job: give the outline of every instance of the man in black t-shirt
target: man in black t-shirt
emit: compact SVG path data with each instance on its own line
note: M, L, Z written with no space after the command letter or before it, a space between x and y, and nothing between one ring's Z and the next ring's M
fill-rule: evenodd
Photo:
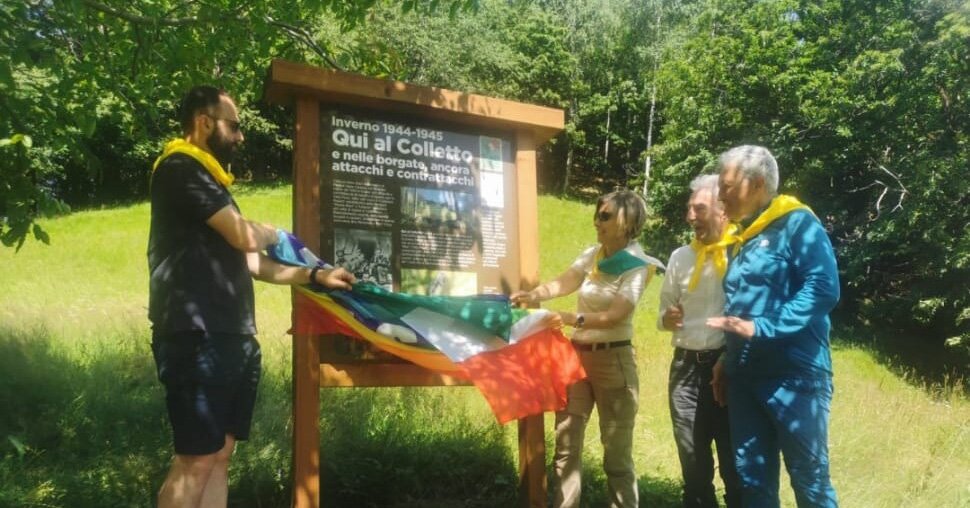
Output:
M166 403L173 432L175 457L158 497L158 507L226 506L228 466L236 441L248 439L260 370L260 349L255 337L253 278L277 284L319 284L336 289L347 289L356 279L342 267L330 270L282 266L260 253L277 242L277 228L244 219L228 189L234 179L225 169L243 138L234 101L223 91L206 85L191 89L182 100L179 115L184 137L169 142L153 169L151 184L151 225L148 249L150 280L149 317L153 326L152 346L159 377L166 390Z

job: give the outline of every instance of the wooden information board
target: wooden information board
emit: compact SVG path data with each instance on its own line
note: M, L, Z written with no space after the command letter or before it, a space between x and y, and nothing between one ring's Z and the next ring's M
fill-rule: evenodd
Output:
M536 149L563 129L564 111L487 97L372 78L277 60L271 64L265 94L267 102L295 105L294 173L293 184L294 233L323 258L354 272L358 277L397 291L447 295L508 292L535 287L538 282L538 237L536 191ZM461 381L388 356L343 336L295 335L293 339L294 428L293 447L293 506L320 507L319 389L326 387L459 385ZM520 494L523 506L545 507L546 490L543 415L519 420L519 448ZM297 330L302 316L294 309L293 324Z

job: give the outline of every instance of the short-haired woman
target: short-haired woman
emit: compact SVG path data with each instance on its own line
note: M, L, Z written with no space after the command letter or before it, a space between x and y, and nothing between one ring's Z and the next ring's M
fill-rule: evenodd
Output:
M585 429L594 405L598 408L604 455L603 465L606 474L611 507L638 507L638 489L632 454L633 431L638 405L638 374L632 342L633 330L632 322L633 312L654 270L652 265L661 265L659 261L646 255L637 240L646 219L646 207L643 199L633 191L621 190L602 196L597 202L593 223L599 244L583 251L569 268L554 280L540 285L531 291L514 293L511 300L516 303L533 304L579 291L577 312L559 312L562 323L575 328L572 339L588 377L569 388L567 407L556 414L555 474L558 480L553 505L558 508L579 507L581 494L582 453Z

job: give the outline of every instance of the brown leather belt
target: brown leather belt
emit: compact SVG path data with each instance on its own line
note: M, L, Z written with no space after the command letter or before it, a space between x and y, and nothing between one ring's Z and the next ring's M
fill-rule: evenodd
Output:
M624 340L622 341L587 343L573 343L576 350L583 351L594 351L629 346L633 345L631 340Z

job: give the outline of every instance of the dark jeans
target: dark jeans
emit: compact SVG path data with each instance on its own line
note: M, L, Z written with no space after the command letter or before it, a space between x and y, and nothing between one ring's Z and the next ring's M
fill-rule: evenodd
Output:
M720 476L725 486L725 501L728 508L741 507L740 484L734 462L733 450L731 444L727 409L718 406L714 400L711 384L713 366L719 356L719 351L697 352L676 348L670 369L668 391L673 430L678 449L684 483L683 506L700 508L717 507L718 503L713 483L714 465L712 442L716 444Z

